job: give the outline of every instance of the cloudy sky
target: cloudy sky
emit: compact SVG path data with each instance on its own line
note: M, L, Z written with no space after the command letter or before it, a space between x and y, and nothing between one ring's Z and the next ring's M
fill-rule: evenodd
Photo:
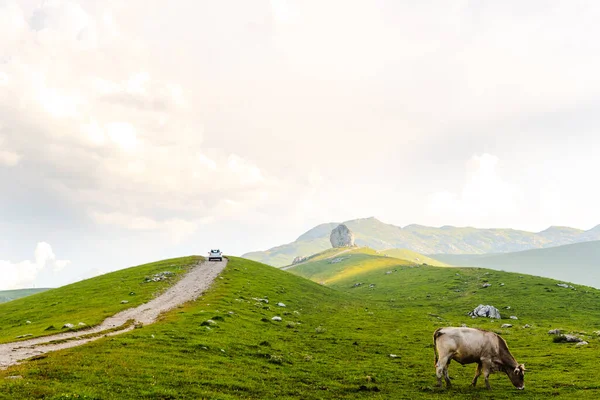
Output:
M461 0L455 1L313 0L175 0L0 0L0 261L0 289L60 285L108 271L173 256L202 254L214 246L236 255L289 242L318 223L374 216L387 223L515 228L536 231L558 224L587 230L600 223L600 191L596 179L600 166L600 79L599 2L584 1L525 1Z

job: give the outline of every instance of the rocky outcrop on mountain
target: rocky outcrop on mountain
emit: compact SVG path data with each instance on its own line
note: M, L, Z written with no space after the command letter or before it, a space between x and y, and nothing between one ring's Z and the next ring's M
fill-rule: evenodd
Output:
M295 265L303 262L307 260L307 257L303 256L296 256L292 262L292 265Z
M333 248L350 247L355 246L355 238L353 233L345 224L341 224L334 228L331 232L330 237L330 241Z
M501 317L500 313L498 309L490 305L481 305L481 304L477 307L471 312L468 314L474 318L481 317L493 318L497 319L501 319Z

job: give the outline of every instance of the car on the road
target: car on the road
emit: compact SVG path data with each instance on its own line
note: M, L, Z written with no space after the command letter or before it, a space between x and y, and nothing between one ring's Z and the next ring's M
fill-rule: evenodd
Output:
M219 249L211 249L209 253L208 261L222 261L223 258L222 253Z

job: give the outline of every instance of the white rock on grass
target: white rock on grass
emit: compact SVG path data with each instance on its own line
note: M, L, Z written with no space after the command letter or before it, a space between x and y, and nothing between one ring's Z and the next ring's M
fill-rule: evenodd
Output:
M273 321L282 321L282 318L278 316L275 316L271 318Z
M86 324L82 322L80 322L79 321L78 326L86 326Z
M279 302L278 304L277 302L277 306L281 307L285 307L287 306L283 303Z
M121 304L126 304L130 302L126 300L125 300L123 300L122 299Z
M513 326L512 324L502 324L501 328L509 328Z
M490 305L481 305L480 303L480 305L476 307L473 311L468 314L474 318L479 317L486 317L490 318L501 319L501 316L497 308L494 307Z
M586 341L582 341L577 343L576 342L576 346L581 346L590 344Z
M398 358L399 356L395 354L390 354L389 356L392 358Z
M70 323L65 323L67 324L64 324L62 328L64 329L65 328L71 329L74 328L74 325Z
M559 329L553 329L548 331L548 334L557 335L561 334L561 330Z
M518 320L518 317L513 315L514 316L510 316L509 318L514 320Z

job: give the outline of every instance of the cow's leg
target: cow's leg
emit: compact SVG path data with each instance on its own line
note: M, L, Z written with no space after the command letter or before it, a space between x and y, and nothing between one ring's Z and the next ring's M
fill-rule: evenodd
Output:
M437 386L440 387L442 386L442 375L446 381L447 387L452 386L448 377L448 372L447 370L450 359L452 355L446 355L439 358L436 367Z
M489 382L490 369L488 368L484 368L484 372L483 372L485 380L486 387L488 390L491 389Z
M479 376L482 374L482 364L478 362L476 372L474 377L472 381L472 386L474 386L475 388Z

